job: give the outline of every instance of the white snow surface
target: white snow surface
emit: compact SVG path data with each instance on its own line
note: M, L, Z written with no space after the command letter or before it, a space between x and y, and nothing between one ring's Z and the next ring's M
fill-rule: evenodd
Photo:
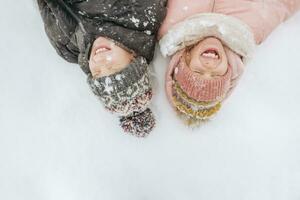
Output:
M0 200L171 200L300 200L300 87L300 13L290 19L276 30L256 51L254 60L250 62L240 83L221 111L214 120L200 128L194 129L185 127L177 117L167 102L164 91L164 75L168 61L157 51L153 64L156 77L156 89L152 107L157 119L157 127L147 139L139 139L122 133L119 127L117 118L105 111L86 83L86 77L77 65L67 63L58 56L46 37L41 19L36 6L26 1L6 1L0 12L0 56L1 60L0 73Z

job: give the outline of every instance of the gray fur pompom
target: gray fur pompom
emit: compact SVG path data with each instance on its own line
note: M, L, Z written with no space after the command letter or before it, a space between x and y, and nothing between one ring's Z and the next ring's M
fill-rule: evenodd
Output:
M129 133L137 137L144 137L148 136L150 132L151 132L155 125L155 120L154 116L152 112L148 107L146 110L141 113L134 113L133 115L129 116L125 116L120 118L120 125L126 133Z

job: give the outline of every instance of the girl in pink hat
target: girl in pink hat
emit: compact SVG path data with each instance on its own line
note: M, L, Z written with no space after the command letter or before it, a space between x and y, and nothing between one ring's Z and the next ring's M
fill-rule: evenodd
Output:
M284 21L294 13L300 9L300 0L216 0L168 0L168 13L159 31L159 38L160 50L164 56L171 56L171 60L167 70L165 83L167 96L171 104L184 120L190 125L197 124L210 118L216 114L219 110L223 101L229 96L244 70L244 66L251 56L256 45L261 43L278 25Z

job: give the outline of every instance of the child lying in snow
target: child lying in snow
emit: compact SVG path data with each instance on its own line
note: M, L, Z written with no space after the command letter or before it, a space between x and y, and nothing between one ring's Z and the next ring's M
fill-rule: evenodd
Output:
M184 120L190 125L199 123L210 118L219 110L224 99L228 97L241 75L244 69L244 63L249 59L256 44L260 44L272 31L276 27L294 13L300 8L300 0L255 0L251 1L245 0L190 0L186 1L180 0L169 0L167 15L159 31L161 53L165 56L171 56L171 60L166 75L166 92L170 103Z
M91 88L104 104L107 109L122 116L120 120L122 128L126 131L138 136L145 136L151 131L155 123L152 112L148 107L152 94L152 89L149 79L148 64L153 58L156 36L157 32L166 13L166 0L93 0L37 0L43 20L45 24L45 29L51 43L55 48L58 54L66 60L73 63L78 63L82 69L88 76L88 82Z

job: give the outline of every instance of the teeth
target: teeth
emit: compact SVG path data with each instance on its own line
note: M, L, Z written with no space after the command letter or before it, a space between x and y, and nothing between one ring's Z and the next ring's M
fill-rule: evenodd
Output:
M109 50L106 48L99 48L98 50L97 48L96 54L100 52L103 52Z
M205 57L209 58L218 59L219 58L218 54L214 53L203 53L202 56Z

